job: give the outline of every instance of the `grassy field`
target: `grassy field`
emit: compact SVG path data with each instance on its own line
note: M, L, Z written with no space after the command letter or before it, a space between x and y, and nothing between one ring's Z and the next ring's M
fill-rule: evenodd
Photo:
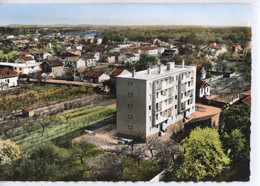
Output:
M115 109L109 107L101 106L88 106L85 107L66 112L52 117L50 119L38 121L27 125L10 130L2 136L0 136L3 139L10 138L22 146L22 150L25 151L29 150L33 147L40 145L49 141L54 141L57 139L62 137L67 140L70 140L76 137L83 131L86 126L90 125L103 120L111 117L115 115Z

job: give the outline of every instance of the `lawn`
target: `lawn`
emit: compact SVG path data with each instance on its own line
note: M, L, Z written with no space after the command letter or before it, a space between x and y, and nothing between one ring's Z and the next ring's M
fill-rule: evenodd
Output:
M54 141L57 139L62 138L68 141L76 137L81 134L86 126L90 125L103 120L111 117L115 115L115 109L109 107L103 106L89 106L85 107L66 112L52 117L49 119L39 121L23 126L10 130L2 136L0 136L3 139L10 138L22 146L23 153L27 150L31 150L31 148L40 145L49 141Z

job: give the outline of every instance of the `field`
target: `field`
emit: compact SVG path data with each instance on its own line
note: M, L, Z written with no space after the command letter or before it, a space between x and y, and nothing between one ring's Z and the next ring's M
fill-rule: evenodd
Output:
M11 90L5 91L0 92L0 113L21 109L21 108L31 106L40 106L45 105L49 103L59 101L84 95L89 95L94 93L94 87L90 86L73 86L65 85L43 84L27 84L22 86L15 88Z
M89 125L103 120L111 117L115 115L115 109L109 107L101 106L88 106L81 108L77 109L60 114L57 115L45 120L37 121L33 123L10 130L4 134L0 138L5 139L10 138L22 146L23 153L24 152L29 150L33 147L40 145L49 141L53 141L57 140L62 141L64 138L64 142L69 141L79 135L83 132L85 127Z

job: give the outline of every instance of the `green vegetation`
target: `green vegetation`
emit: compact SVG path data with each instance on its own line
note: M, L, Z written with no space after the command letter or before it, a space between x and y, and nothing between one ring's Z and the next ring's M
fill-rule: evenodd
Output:
M80 154L84 160L94 157L98 155L103 151L96 149L95 145L89 143L83 142L73 142L70 146L66 148L62 148L54 145L50 143L39 146L32 151L31 151L24 156L8 165L4 165L0 167L1 171L0 176L0 180L5 181L5 180L12 181L88 181L88 179L85 165L80 162L82 161L78 158L78 154ZM84 151L80 150L84 148ZM77 152L80 151L81 153Z
M82 108L78 109L54 116L49 119L34 122L24 126L19 127L12 129L5 133L2 137L4 139L10 138L22 146L22 152L30 151L34 147L50 141L55 141L55 140L65 136L67 142L69 141L77 136L78 134L70 136L70 134L79 131L83 129L88 125L98 122L115 115L115 109L109 107L101 106L89 106Z
M89 85L85 86L79 86L61 85L41 84L43 85L28 84L28 85L17 88L12 91L4 92L0 93L1 97L0 98L0 112L4 112L8 111L17 110L22 108L26 106L40 106L45 105L49 103L59 101L84 95L90 95L94 93L94 87Z
M123 42L127 40L126 38L121 31L104 30L99 30L97 36L98 34L98 36L103 38L103 43L116 42Z
M249 180L250 170L249 166L250 158L250 128L251 124L250 117L251 108L245 105L233 105L223 111L222 115L224 124L224 128L219 130L221 138L222 143L225 151L230 151L231 163L230 170L228 175L227 180L230 181L234 180L241 181Z
M18 145L14 142L9 139L5 140L1 140L0 138L0 165L2 164L6 164L11 162L12 161L17 159L20 158L20 153L21 149L19 145Z
M41 35L36 33L34 34L30 34L22 35L18 35L22 38L32 40L32 39L37 38Z
M192 130L189 136L184 139L181 143L185 149L184 155L180 155L179 160L182 160L174 163L168 171L171 175L171 179L177 181L204 181L215 177L221 174L221 172L230 164L230 160L225 154L223 150L217 129L213 128L206 128L202 129L198 126L196 129Z

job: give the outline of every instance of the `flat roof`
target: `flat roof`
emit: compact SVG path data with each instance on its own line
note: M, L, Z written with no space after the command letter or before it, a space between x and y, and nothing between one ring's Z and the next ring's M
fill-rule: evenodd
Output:
M159 65L155 65L157 66L152 66L150 69L150 74L148 74L148 70L137 71L134 76L135 77L132 77L132 73L130 74L119 75L118 78L129 78L133 79L148 80L161 78L165 76L166 77L172 75L178 74L184 72L186 72L190 70L196 70L196 66L184 66L184 68L183 69L182 65L174 65L174 69L172 70L167 70L167 66L166 65L162 65L161 68L162 72L160 74L159 71Z

